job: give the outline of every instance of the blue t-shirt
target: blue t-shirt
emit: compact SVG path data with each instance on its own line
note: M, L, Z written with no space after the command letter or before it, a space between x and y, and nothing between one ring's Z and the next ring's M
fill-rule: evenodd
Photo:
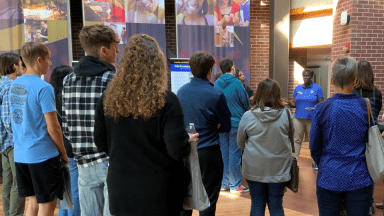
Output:
M58 149L48 133L46 121L44 115L45 113L56 112L54 90L52 86L39 78L37 75L24 75L12 82L9 93L11 121L13 133L14 149L14 162L30 164L43 162L59 155Z
M307 88L302 84L297 86L294 91L293 96L296 100L296 107L295 118L302 119L312 119L312 114L311 110L307 110L306 108L313 108L317 103L318 99L323 98L323 93L322 88L318 85L312 82L312 84Z
M241 5L240 13L240 17L241 21L243 24L247 21L250 21L250 1L248 1L243 5Z

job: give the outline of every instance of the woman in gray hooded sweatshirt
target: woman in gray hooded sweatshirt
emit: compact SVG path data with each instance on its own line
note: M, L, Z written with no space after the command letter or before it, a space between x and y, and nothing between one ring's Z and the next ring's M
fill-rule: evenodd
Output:
M251 196L251 216L265 215L265 209L267 202L271 216L277 216L284 215L284 210L282 204L286 182L291 179L290 171L292 154L291 145L288 137L289 133L293 134L294 129L289 127L289 121L294 122L291 113L283 104L281 98L281 91L277 82L269 78L259 83L257 90L251 103L251 109L244 114L239 125L237 139L239 148L244 150L242 161L242 172L248 183Z

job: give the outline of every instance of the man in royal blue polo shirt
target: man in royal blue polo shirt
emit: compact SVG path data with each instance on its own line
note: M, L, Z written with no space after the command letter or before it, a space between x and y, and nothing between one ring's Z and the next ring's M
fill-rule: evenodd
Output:
M298 85L295 89L293 95L293 102L289 102L288 105L292 108L296 108L295 116L294 117L295 133L294 137L295 153L296 158L299 158L300 151L303 140L305 134L309 135L312 119L312 113L311 111L317 103L324 101L323 91L321 87L312 81L314 73L315 72L309 69L305 69L302 73L304 84ZM313 170L318 170L317 166L313 162Z
M177 93L183 108L186 127L193 122L197 132L199 135L199 139L197 147L203 184L210 199L210 207L200 213L200 216L215 216L216 205L219 195L223 173L223 162L220 149L219 132L229 132L231 128L231 115L225 96L222 91L215 88L210 81L213 73L212 69L215 63L214 57L209 52L197 52L190 57L189 64L194 78L191 79L190 83L186 84L179 89ZM185 216L192 216L192 210L183 210L180 215Z

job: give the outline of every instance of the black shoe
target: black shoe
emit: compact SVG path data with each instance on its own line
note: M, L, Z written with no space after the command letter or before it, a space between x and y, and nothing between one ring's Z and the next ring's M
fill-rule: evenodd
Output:
M370 216L374 214L375 212L375 210L373 206L371 206L369 207L369 211L368 215Z

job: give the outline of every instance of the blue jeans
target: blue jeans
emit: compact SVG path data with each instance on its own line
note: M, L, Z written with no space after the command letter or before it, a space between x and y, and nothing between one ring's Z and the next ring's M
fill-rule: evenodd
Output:
M79 216L81 215L79 199L78 180L78 168L76 162L73 158L69 158L69 161L68 168L70 172L71 182L71 189L74 206L74 209L72 210L66 210L60 209L58 215L59 216Z
M108 191L107 184L106 180L108 171L108 160L89 167L78 167L79 177L78 181L79 191L79 197L81 212L81 216L103 216L103 209L104 211L104 216L110 216L109 205Z
M350 216L363 216L368 215L369 208L371 204L372 192L372 185L367 187L355 190L349 191L333 191L322 188L318 186L316 191L318 203L319 212L320 216L338 216L340 212L341 206L344 199L347 215Z
M230 133L219 133L220 141L220 147L222 155L224 167L223 175L223 179L221 184L221 188L226 188L230 187L231 190L237 190L241 185L242 179L241 166L241 162L242 150L238 148L237 143L237 137L238 127L232 127Z
M266 204L268 204L268 208L271 216L284 216L283 201L284 191L286 182L280 183L264 183L247 180L249 186L251 198L251 209L250 216L264 216L265 212Z

